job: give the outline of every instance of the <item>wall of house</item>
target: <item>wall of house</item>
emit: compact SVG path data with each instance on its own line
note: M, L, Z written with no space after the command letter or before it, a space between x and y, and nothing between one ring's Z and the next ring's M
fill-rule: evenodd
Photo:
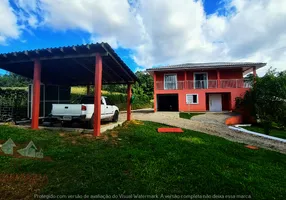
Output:
M208 80L216 80L217 78L217 71L215 70L209 70L211 71L207 71L208 75Z
M221 69L219 70L220 74L220 79L241 79L243 78L243 74L242 69ZM193 81L194 79L194 73L205 72L209 73L208 74L208 79L211 80L216 80L217 78L217 71L215 70L187 70L186 72L187 76L187 80L189 80ZM172 70L172 71L156 72L156 80L159 81L164 81L164 74L177 74L177 80L180 81L184 81L184 71L176 71Z
M220 71L220 79L241 79L243 78L243 74L242 69L223 69L221 70Z
M184 81L184 71L177 71L179 72L171 71L167 71L163 72L156 72L156 80L159 81L164 81L164 75L167 74L177 74L177 81Z
M223 88L219 88L215 89L206 89L178 90L158 90L157 89L156 94L178 94L179 102L179 111L190 111L191 108L191 111L207 111L208 109L206 104L207 96L206 98L206 93L230 93L230 101L229 106L225 104L224 106L223 104L223 108L228 107L230 106L230 110L236 109L235 108L235 98L238 97L243 96L248 89L246 88L229 88L231 89ZM198 94L198 104L187 104L186 101L186 94Z
M193 89L171 90L157 90L155 87L154 91L154 95L159 94L178 94L179 102L179 111L206 111L209 109L208 106L207 97L206 93L228 93L227 96L222 95L222 105L223 109L235 109L235 98L238 97L243 96L248 89L246 88L225 88L203 89ZM220 79L242 79L243 77L242 69L221 69L220 72ZM195 70L197 71L191 70L193 71L186 71L187 80L194 80L193 76L195 72L208 72L208 80L217 80L217 70ZM164 81L164 74L175 73L177 74L177 81L183 81L185 76L184 71L167 71L165 72L156 72L156 81ZM198 104L186 104L186 94L198 94ZM156 101L154 101L154 108L156 108Z
M231 93L229 92L227 93L221 93L222 97L222 109L223 111L227 111L231 110ZM209 110L209 93L207 93L206 96L206 110Z
M230 93L229 97L225 97L231 102L226 102L226 99L222 99L222 105L223 109L232 110L235 108L235 98L238 97L243 96L248 89L246 88L236 88L228 89L220 88L222 89L216 88L218 89L201 89L193 90L195 89L189 90L173 90L167 91L169 90L163 90L157 91L157 94L168 94L166 93L178 94L179 100L179 111L206 111L209 109L207 105L207 93ZM198 94L198 104L187 104L186 101L186 94Z

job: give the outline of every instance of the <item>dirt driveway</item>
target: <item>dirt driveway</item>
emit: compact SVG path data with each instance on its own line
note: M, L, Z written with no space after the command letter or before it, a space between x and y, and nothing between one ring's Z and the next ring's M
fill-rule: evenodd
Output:
M151 121L169 125L206 133L209 134L214 135L225 138L229 140L242 143L249 144L265 148L281 152L286 154L286 147L285 143L280 142L269 139L263 138L258 136L250 135L245 133L232 130L227 127L224 123L225 119L226 119L232 115L229 113L209 113L195 116L191 120L179 118L179 112L158 112L154 113L150 110L146 109L147 110L141 110L132 112L132 118L139 120Z

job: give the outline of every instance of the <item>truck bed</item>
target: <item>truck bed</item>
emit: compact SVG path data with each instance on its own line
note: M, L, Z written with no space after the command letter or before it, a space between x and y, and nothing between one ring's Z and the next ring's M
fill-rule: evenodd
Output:
M81 116L83 114L81 109L82 105L80 104L53 104L52 107L52 113L50 113L54 116Z

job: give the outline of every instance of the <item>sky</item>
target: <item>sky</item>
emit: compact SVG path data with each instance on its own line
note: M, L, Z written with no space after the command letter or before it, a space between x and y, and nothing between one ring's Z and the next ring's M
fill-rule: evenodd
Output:
M107 42L114 48L117 53L134 72L140 70L165 65L198 62L227 62L232 61L267 62L267 66L258 70L258 75L263 75L270 67L275 68L279 71L286 70L286 0L281 0L0 0L0 53L64 46L77 45L98 42ZM0 74L6 72L0 69Z

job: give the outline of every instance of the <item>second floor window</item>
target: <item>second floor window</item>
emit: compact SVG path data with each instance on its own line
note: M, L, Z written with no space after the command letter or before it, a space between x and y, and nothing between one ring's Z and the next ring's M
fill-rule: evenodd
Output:
M164 88L165 90L172 89L177 89L177 75L175 74L165 74L164 79Z

